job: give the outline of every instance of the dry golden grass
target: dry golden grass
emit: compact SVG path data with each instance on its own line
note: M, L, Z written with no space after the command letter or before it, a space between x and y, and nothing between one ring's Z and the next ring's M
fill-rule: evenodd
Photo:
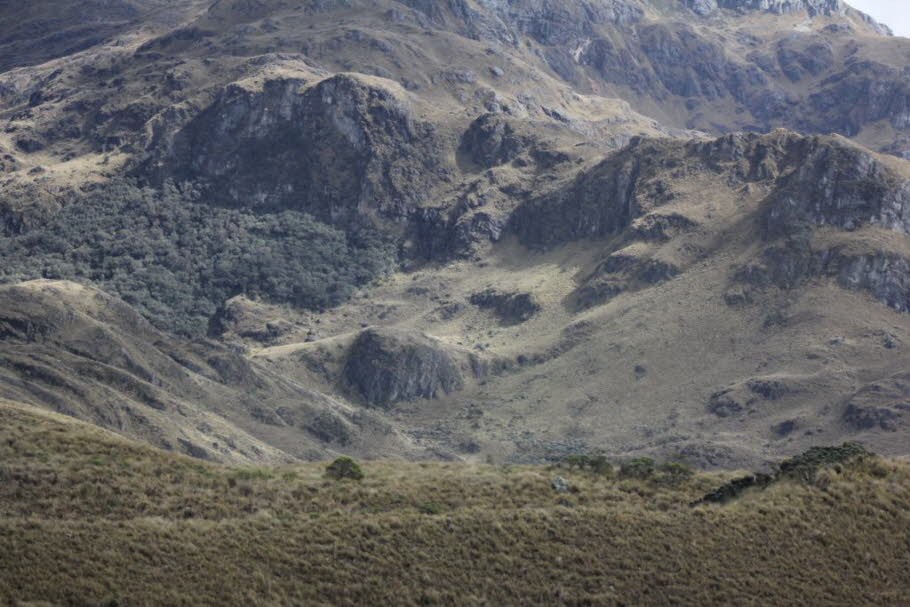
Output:
M13 605L557 605L907 605L910 589L910 467L878 459L822 472L814 485L783 482L724 506L689 507L688 503L725 480L723 476L701 474L677 487L578 471L436 463L366 462L363 482L335 482L323 478L324 464L307 464L274 469L237 469L201 463L134 444L95 428L19 405L1 404L0 413L0 600ZM556 473L565 476L577 492L559 496L549 485Z

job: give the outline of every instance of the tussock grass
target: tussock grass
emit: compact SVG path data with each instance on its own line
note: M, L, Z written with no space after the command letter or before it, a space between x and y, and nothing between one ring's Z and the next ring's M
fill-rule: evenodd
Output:
M159 452L80 423L29 408L3 404L0 413L0 600L10 604L93 605L780 605L903 605L910 594L910 468L905 464L876 458L821 470L810 483L786 480L720 507L687 505L733 476L698 474L671 484L578 470L434 463L366 462L362 481L326 479L324 463L270 469L232 469ZM555 473L565 476L578 493L557 495L549 485Z

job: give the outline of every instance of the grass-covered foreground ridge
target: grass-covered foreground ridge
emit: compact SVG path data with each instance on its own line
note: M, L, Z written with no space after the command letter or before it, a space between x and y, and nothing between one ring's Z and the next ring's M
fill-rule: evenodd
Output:
M325 464L305 464L276 469L236 469L202 463L135 444L93 427L16 404L0 402L0 602L15 605L503 605L903 605L910 594L910 466L877 458L859 458L747 491L723 505L690 505L736 475L658 475L642 479L590 467L500 467L442 463L362 462L362 481L327 478ZM553 489L557 474L570 485L564 494Z

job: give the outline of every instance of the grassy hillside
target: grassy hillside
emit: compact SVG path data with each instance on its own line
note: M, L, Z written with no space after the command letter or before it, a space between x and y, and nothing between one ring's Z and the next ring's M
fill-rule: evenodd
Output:
M900 605L910 588L910 466L878 459L820 470L811 483L783 481L722 506L688 506L692 501L725 481L723 476L700 474L677 485L564 469L380 462L365 463L363 482L324 479L324 465L311 464L275 469L222 468L140 446L93 427L6 402L0 406L0 597L6 603L41 605L357 605L378 604L449 605L556 604L587 605ZM567 478L573 492L558 495L550 486L557 473Z

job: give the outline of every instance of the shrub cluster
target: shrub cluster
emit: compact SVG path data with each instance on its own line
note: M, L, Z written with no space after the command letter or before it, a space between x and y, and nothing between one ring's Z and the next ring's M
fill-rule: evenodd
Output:
M347 456L343 456L338 458L326 467L326 477L335 480L339 480L348 479L358 481L364 479L364 474L358 463L354 460Z
M325 308L344 302L358 287L393 268L397 258L396 246L369 227L344 231L329 226L298 210L263 213L216 206L199 201L192 188L153 190L122 181L104 186L67 205L38 228L0 238L0 283L42 278L63 279L91 283L123 298L159 328L189 335L204 334L209 319L222 302L238 294L309 308Z
M608 475L612 473L613 467L604 455L600 454L575 454L564 457L560 464L568 468L576 468L580 470L589 470L597 474L601 474Z
M620 477L629 479L650 480L662 485L676 486L685 482L694 476L694 470L686 464L675 461L668 461L658 465L652 458L642 457L623 463L620 469Z

